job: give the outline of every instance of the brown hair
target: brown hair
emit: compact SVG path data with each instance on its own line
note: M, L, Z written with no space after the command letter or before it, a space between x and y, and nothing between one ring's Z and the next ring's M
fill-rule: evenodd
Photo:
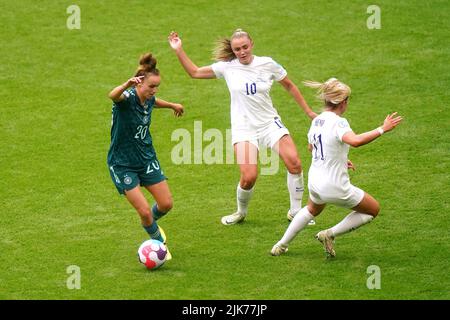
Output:
M318 89L317 93L317 97L325 102L326 106L333 108L336 108L340 103L344 101L350 96L351 92L350 87L342 82L335 78L329 78L326 82L322 83L314 81L303 81L304 85L309 87Z
M230 61L236 58L231 46L231 40L235 39L236 38L247 37L252 43L252 40L248 33L241 29L236 29L229 40L228 38L223 38L216 41L216 45L213 52L213 60L218 61L226 61L224 62Z
M141 56L139 62L139 66L136 71L135 76L135 77L142 76L147 77L147 75L152 74L157 76L159 75L159 71L156 67L157 61L152 55L152 53L146 53L142 55Z

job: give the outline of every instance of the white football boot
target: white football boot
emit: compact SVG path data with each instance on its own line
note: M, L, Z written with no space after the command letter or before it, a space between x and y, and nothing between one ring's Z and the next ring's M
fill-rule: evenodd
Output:
M274 256L279 256L287 252L288 251L288 247L283 245L275 244L272 249L271 251L271 255Z
M327 258L333 258L337 255L334 249L334 237L331 236L331 232L328 230L323 230L316 234L315 238L320 241L323 245L324 249L327 254Z
M242 222L245 219L246 215L244 215L238 212L236 212L230 215L224 216L221 219L222 224L227 225L231 225Z

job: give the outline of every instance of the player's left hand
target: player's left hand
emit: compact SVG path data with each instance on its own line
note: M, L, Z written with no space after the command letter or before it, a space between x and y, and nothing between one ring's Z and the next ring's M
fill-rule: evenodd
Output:
M173 107L172 108L175 116L178 117L182 116L184 112L184 107L180 104L173 104Z
M350 169L354 171L356 170L356 169L353 163L349 160L347 160L347 165L348 169Z
M387 115L382 126L382 129L386 132L393 130L398 124L400 124L403 119L401 116L397 116L397 112L394 112L394 113Z

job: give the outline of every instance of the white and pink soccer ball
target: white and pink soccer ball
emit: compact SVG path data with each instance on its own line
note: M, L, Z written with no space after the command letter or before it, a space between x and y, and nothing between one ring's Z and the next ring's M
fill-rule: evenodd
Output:
M159 241L154 239L150 239L142 243L138 250L139 261L146 266L147 269L156 269L162 266L166 260L167 252L167 248L163 243Z

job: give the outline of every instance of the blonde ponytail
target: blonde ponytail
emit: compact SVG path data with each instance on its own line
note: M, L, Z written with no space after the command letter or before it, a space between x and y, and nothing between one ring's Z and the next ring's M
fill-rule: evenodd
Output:
M305 86L317 89L317 97L325 102L327 106L335 107L345 100L350 96L351 92L351 88L342 82L335 78L329 78L326 82L322 83L314 81L304 81L303 83Z
M231 40L226 38L224 38L216 41L216 45L213 52L213 60L218 61L230 61L236 58L236 57L231 47Z
M252 40L248 33L241 29L236 29L230 39L226 38L223 38L216 41L216 45L213 51L213 60L218 61L226 61L224 62L230 61L236 58L231 46L231 40L236 39L234 38L247 37L252 43Z

